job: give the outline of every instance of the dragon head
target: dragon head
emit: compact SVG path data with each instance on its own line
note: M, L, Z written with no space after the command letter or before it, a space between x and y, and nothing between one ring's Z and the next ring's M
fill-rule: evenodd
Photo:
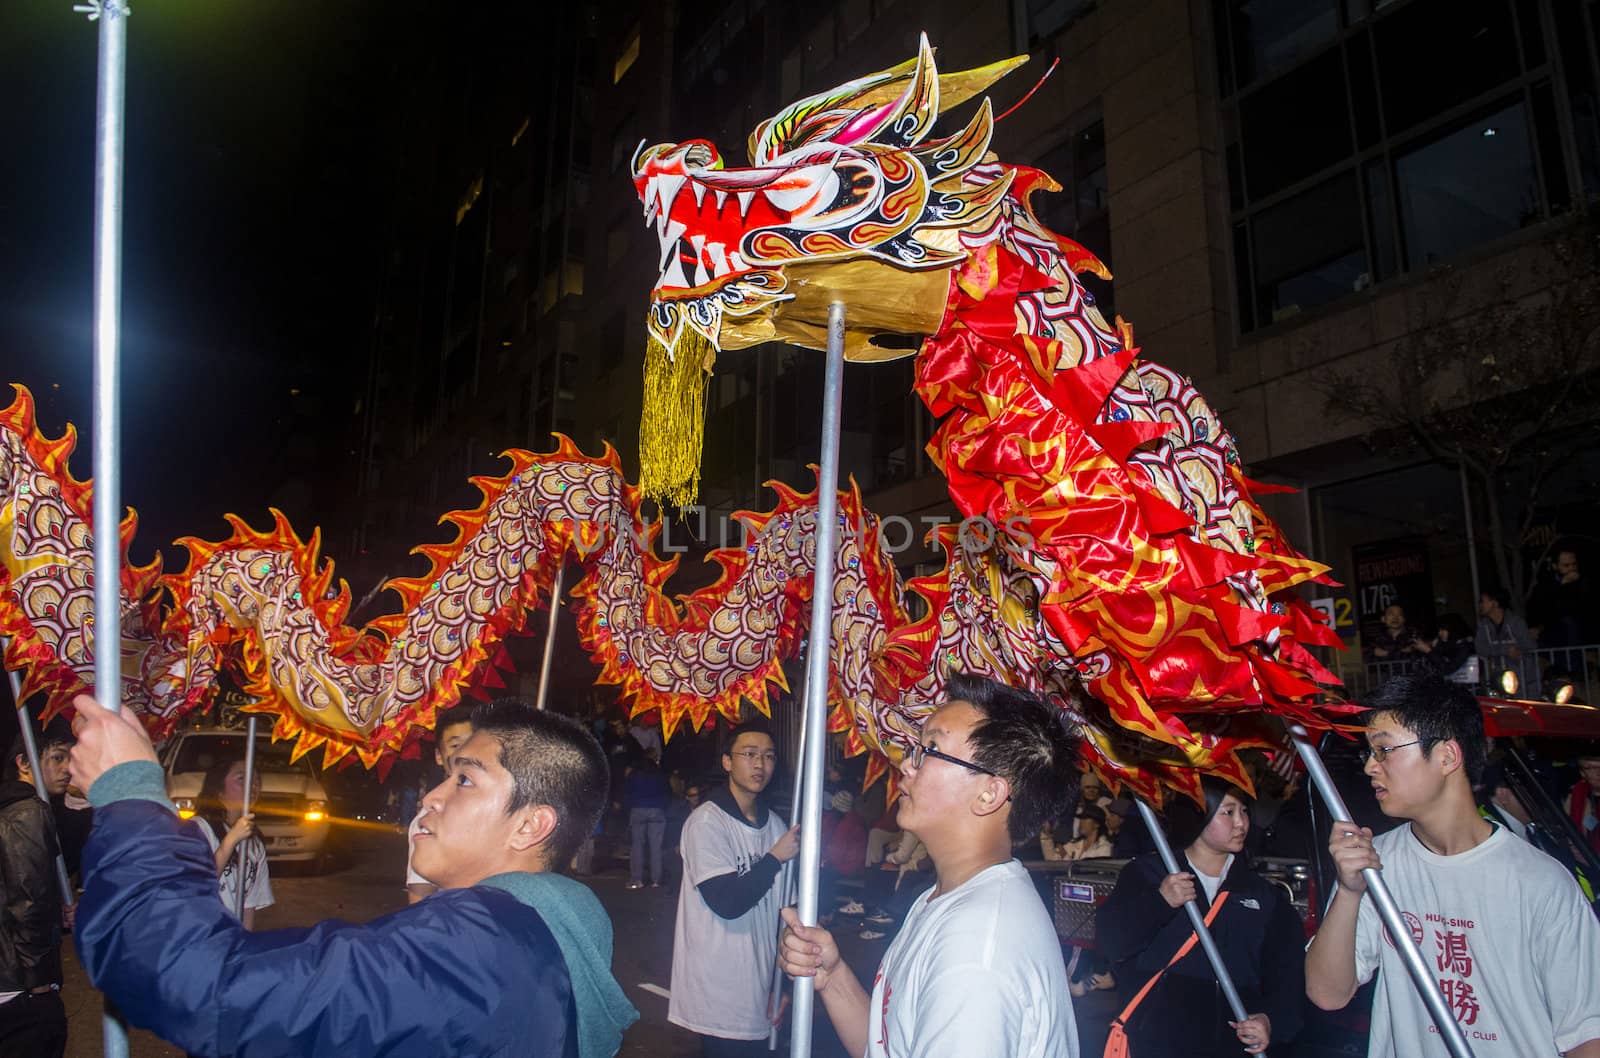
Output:
M959 232L982 226L999 209L1015 172L985 163L994 120L987 98L963 131L942 139L927 139L940 112L968 100L1028 59L1024 56L941 77L925 35L916 59L799 101L759 125L749 140L750 167L729 169L715 146L703 140L641 147L633 160L634 185L660 241L660 277L652 293L648 324L651 337L671 354L688 328L717 349L739 349L775 339L824 349L828 304L848 294L846 356L854 360L883 360L908 355L907 342L873 343L874 336L932 333L944 311L951 268L967 256Z

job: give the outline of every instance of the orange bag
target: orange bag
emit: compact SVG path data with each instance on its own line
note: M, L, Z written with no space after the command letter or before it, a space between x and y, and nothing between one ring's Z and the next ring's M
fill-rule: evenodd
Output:
M1151 978L1112 1022L1103 1058L1131 1058L1125 1028L1127 1020L1169 969L1187 955L1198 941L1198 934L1193 931L1164 967ZM1219 893L1203 920L1208 930L1229 894L1225 891Z

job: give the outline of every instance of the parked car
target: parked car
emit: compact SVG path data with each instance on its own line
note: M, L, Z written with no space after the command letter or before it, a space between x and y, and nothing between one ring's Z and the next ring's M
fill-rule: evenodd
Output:
M259 797L251 806L270 861L314 861L323 853L329 830L328 793L307 757L291 763L292 742L273 743L263 734L256 738L255 767L262 783ZM202 729L177 733L163 747L160 758L166 774L167 791L183 819L193 817L206 772L219 761L244 757L247 744L246 732L230 729Z

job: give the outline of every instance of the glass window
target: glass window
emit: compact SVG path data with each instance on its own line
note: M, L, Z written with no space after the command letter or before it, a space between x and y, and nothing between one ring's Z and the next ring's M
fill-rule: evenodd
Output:
M1431 142L1395 157L1396 192L1407 264L1413 269L1427 266L1477 244L1515 231L1541 218L1541 204L1525 109L1520 102L1472 121Z
M1343 63L1339 49L1334 49L1242 99L1240 106L1247 184L1251 200L1260 200L1347 158L1352 153Z
M1375 278L1380 281L1399 273L1398 255L1393 224L1392 201L1387 163L1381 158L1366 164L1365 175L1369 222L1371 226L1371 245L1374 251Z
M1379 141L1382 135L1375 73L1372 55L1370 34L1362 32L1352 36L1347 42L1345 50L1358 148L1366 149Z
M1348 171L1256 215L1251 229L1257 325L1278 321L1366 286L1370 281L1354 173Z
M1238 84L1245 87L1262 75L1313 52L1333 39L1339 29L1337 0L1224 0Z
M1385 120L1391 136L1520 76L1520 66L1508 0L1418 0L1374 21L1374 34Z
M1090 0L1027 0L1028 30L1032 41L1042 40L1057 33L1072 23L1091 6Z

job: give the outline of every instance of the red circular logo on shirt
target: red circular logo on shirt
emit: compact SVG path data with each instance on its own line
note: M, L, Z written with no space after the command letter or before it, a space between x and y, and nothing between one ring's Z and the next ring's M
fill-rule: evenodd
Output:
M1401 915L1406 923L1414 944L1421 946L1424 934L1422 922L1417 916L1408 911L1401 911ZM1383 931L1384 940L1392 949L1393 941L1386 927Z

